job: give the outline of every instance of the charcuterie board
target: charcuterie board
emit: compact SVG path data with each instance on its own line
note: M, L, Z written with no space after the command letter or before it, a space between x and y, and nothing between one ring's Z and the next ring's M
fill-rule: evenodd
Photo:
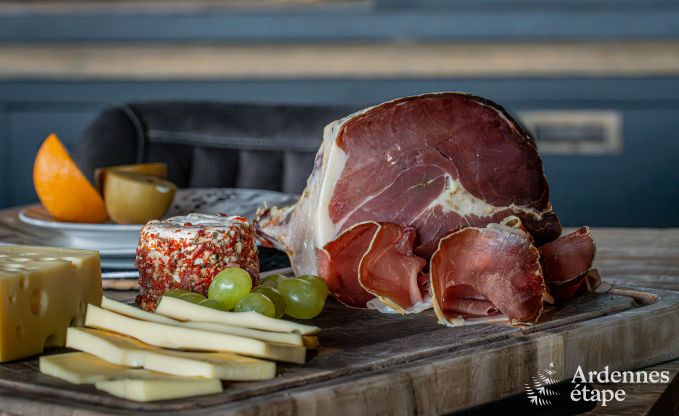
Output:
M597 295L589 294L565 303L546 313L537 325L520 329L502 325L483 324L452 328L438 325L432 311L402 317L366 310L348 309L332 301L315 323L324 329L319 335L323 349L309 354L306 365L280 365L278 377L268 381L224 384L224 393L190 399L147 403L137 403L115 398L86 385L73 385L38 373L36 359L0 364L0 394L15 398L30 396L30 408L20 408L30 413L78 407L78 414L123 414L139 411L160 412L200 412L226 414L256 414L260 412L293 414L321 414L444 413L466 408L520 393L537 372L552 363L562 380L570 377L577 367L600 369L607 365L616 369L634 369L679 357L679 293L664 290L628 288Z

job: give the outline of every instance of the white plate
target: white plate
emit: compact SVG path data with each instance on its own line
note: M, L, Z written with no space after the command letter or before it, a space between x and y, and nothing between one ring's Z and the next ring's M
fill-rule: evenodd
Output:
M135 264L134 266L135 258L133 257L123 257L119 258L107 256L101 256L101 269L118 270L131 270L135 269Z
M97 224L73 223L54 220L47 210L41 204L36 204L19 211L19 219L24 223L45 230L50 230L66 237L68 241L67 245L72 248L93 249L99 250L102 256L129 256L134 254L142 225L123 225L111 223Z
M72 223L57 221L40 205L36 204L19 211L19 219L23 224L30 225L39 240L48 245L100 250L102 257L130 257L135 255L141 225L122 225L113 223L93 224ZM193 212L212 214L222 213L243 216L253 219L257 208L264 206L284 206L294 203L298 197L294 195L265 190L230 188L192 188L194 189L179 189L167 216L183 215Z

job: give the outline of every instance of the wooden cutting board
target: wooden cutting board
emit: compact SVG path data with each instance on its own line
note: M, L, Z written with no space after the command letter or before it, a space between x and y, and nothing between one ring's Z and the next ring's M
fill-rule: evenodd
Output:
M86 385L73 385L39 373L34 359L0 365L0 389L32 398L26 412L71 406L77 415L114 413L125 414L140 411L249 415L261 412L295 414L429 414L450 412L520 393L535 374L553 363L561 379L570 379L578 365L595 371L608 365L613 369L635 369L679 357L679 292L650 289L616 290L612 293L600 295L590 294L563 304L546 313L538 324L524 329L485 324L454 328L438 325L432 312L403 316L381 314L371 311L348 309L333 301L315 323L324 328L320 335L322 351L310 353L306 365L280 365L278 378L260 382L225 383L223 394L154 403L137 403L115 398Z

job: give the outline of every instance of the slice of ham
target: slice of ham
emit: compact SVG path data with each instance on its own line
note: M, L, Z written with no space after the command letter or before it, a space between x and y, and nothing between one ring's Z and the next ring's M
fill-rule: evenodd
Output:
M369 248L375 234L380 227L378 223L370 222L353 225L334 240L326 244L322 249L317 251L318 267L319 275L326 281L329 291L341 302L349 306L362 308L366 307L366 303L376 297L367 291L360 285L358 277L358 270L362 259Z
M334 240L325 245L317 254L319 274L326 280L330 291L341 302L353 307L366 307L367 302L376 297L384 304L401 313L407 313L414 306L424 301L419 278L427 261L412 254L415 235L415 229L391 223L364 222L355 225L342 233Z
M440 93L402 98L369 108L328 125L306 188L297 204L291 207L266 209L259 212L257 227L261 236L290 255L293 270L298 274L317 273L316 251L356 224L367 221L392 222L416 228L415 254L429 259L443 236L459 228L497 223L510 216L518 217L539 245L560 236L561 226L549 203L549 190L535 145L529 134L498 105L483 98L461 93Z
M450 234L441 240L431 260L430 275L434 309L441 323L456 324L462 323L461 319L473 315L495 315L499 311L507 317L512 325L535 323L541 314L543 307L543 297L546 290L539 259L539 250L519 234L502 228L480 228L470 227Z
M440 303L442 311L445 316L459 316L463 318L469 318L483 316L493 316L501 313L497 307L490 301L486 299L475 290L471 285L459 284L448 287L445 292L445 299Z
M549 283L562 283L567 282L587 272L592 266L594 259L596 248L588 227L582 227L574 232L539 247L542 258L542 265L546 282Z
M382 303L401 313L408 313L414 306L423 302L423 293L418 282L422 270L426 264L426 260L413 254L413 249L415 237L415 229L392 223L382 223L380 229L376 232L370 247L364 256L359 266L358 279L363 288L377 297Z
M544 277L552 296L559 300L566 300L571 298L582 291L581 288L586 288L586 277L593 264L596 248L588 227L582 227L574 232L539 247Z

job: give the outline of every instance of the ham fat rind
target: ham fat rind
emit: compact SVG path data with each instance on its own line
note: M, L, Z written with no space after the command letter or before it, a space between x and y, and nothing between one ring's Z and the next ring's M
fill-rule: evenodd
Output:
M500 107L489 101L472 95L457 93L438 93L398 99L356 113L327 126L307 187L296 205L281 209L274 208L259 212L258 229L261 236L289 254L293 269L297 274L318 273L316 252L355 224L367 221L390 222L412 227L417 231L414 254L429 259L442 237L459 228L496 223L511 215L518 216L539 245L552 240L560 235L561 228L549 202L549 190L535 145L527 132Z
M430 276L434 310L441 323L460 325L464 323L464 319L475 316L490 316L502 313L513 324L531 324L537 321L543 309L543 299L546 289L539 260L540 256L538 249L519 234L501 229L493 228L466 228L450 234L441 240L431 260Z

